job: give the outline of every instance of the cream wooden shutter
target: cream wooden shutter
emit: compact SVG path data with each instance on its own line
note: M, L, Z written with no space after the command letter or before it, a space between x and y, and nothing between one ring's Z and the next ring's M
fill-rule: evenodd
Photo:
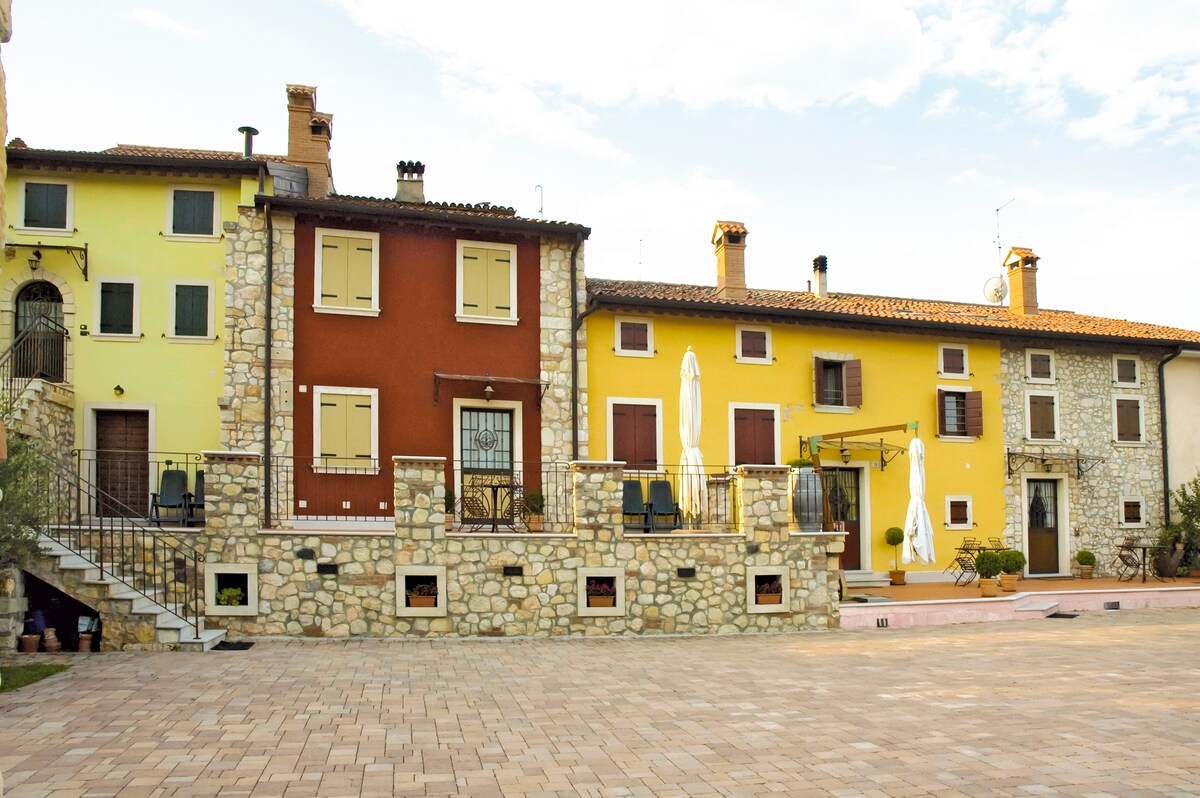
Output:
M372 460L372 406L370 396L347 396L347 456L356 460L359 466L368 465L362 461Z
M509 250L487 250L487 300L486 315L501 318L508 318L513 315L511 305L512 300L510 275L511 261Z
M321 305L348 307L347 278L350 240L340 236L323 236L321 240L322 253L321 258Z
M463 252L462 275L462 312L466 315L486 315L487 297L487 251L479 248L464 247Z
M371 239L348 238L346 306L357 308L374 308L373 285L373 258L372 243Z
M320 397L320 451L317 455L327 460L322 465L338 465L337 460L347 456L347 406L350 396L326 393Z

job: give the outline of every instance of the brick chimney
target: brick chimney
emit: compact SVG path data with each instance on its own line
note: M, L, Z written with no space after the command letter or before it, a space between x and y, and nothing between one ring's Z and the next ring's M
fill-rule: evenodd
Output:
M1030 249L1021 247L1012 247L1004 262L1009 282L1009 308L1011 313L1022 315L1036 315L1039 311L1038 307L1036 281L1038 256Z
M745 276L745 241L748 232L742 222L730 221L717 221L712 236L717 262L717 296L724 299L743 300L747 298L747 290Z
M316 111L316 87L288 84L287 88L288 108L288 160L308 170L308 198L323 198L332 192L332 169L329 156L332 133L332 115Z
M416 203L424 203L423 176L425 166L420 162L410 162L402 161L397 163L397 188L395 198L398 201Z
M824 298L828 296L827 281L827 276L828 260L826 256L820 255L813 259L813 293L818 297Z

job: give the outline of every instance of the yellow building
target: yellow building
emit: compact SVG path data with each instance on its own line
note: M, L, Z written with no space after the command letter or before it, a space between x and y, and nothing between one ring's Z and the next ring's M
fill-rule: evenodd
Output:
M844 565L850 585L881 584L895 565L896 552L883 541L886 528L904 525L909 496L909 462L905 452L916 430L926 447L927 499L938 559L934 566L904 565L910 579L940 579L964 536L1002 537L1005 529L1004 468L999 340L974 326L967 305L828 293L825 258L816 259L811 293L747 289L744 277L745 227L721 221L714 232L717 260L717 287L588 279L589 311L586 321L590 458L625 461L648 481L677 473L681 452L679 425L680 362L690 346L700 364L703 414L700 437L716 519L721 500L711 487L720 472L740 463L791 463L819 458L830 519L847 531Z
M32 149L16 138L7 147L8 226L0 269L0 351L9 350L5 378L38 378L58 385L52 395L74 409L73 447L83 476L136 513L148 512L163 469L187 470L189 491L193 490L202 450L219 448L220 407L225 391L226 244L222 225L237 219L239 206L253 206L255 193L306 193L309 169L287 163L283 157L252 154L253 129L246 128L243 152L224 152L123 145L97 152ZM323 130L315 123L311 91L306 106L288 114L305 122L290 126L312 141L289 141L289 150L328 153L328 118ZM237 288L263 293L262 285Z

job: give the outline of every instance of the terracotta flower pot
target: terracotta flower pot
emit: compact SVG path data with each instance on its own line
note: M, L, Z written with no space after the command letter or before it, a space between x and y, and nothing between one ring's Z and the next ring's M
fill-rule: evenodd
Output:
M1080 579L1092 579L1094 572L1094 566L1086 566L1080 565Z
M37 653L42 636L35 634L25 634L20 636L20 649L21 653Z
M761 593L756 595L756 604L763 605L768 605L781 604L782 600L782 593Z
M890 584L894 586L905 585L906 583L906 572L903 570L889 570Z
M437 596L419 596L409 595L407 598L407 606L412 607L432 608L437 606Z
M85 632L79 634L79 640L78 651L86 653L92 651L92 641L93 637L92 633Z
M1017 588L1018 574L1009 574L1005 573L1000 575L1000 589L1005 592L1015 592Z
M44 649L46 653L58 653L61 649L61 641L55 640L44 640L43 643Z
M995 579L980 579L981 597L997 597L999 594L999 585Z
M593 596L589 595L587 598L587 607L615 607L615 595L599 596Z

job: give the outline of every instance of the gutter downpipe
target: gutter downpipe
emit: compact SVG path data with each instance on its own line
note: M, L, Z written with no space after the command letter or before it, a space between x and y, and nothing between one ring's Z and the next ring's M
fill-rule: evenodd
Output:
M1158 363L1158 382L1160 409L1161 454L1162 458L1164 505L1164 523L1170 523L1171 515L1171 490L1169 478L1168 449L1168 417L1166 405L1165 372L1165 366L1184 352L1182 344Z
M572 435L571 443L572 461L577 461L579 457L578 433L579 429L579 392L578 388L579 362L577 347L578 343L578 332L581 326L582 318L578 316L578 290L577 255L583 239L582 234L577 232L570 258L570 281L572 330L571 363L571 413Z
M271 435L273 414L272 363L273 269L273 224L271 214L271 206L268 201L264 206L266 234L266 278L265 317L264 396L264 440L263 485L262 489L264 516L264 527L269 529L272 525L271 509L272 505L272 458Z

